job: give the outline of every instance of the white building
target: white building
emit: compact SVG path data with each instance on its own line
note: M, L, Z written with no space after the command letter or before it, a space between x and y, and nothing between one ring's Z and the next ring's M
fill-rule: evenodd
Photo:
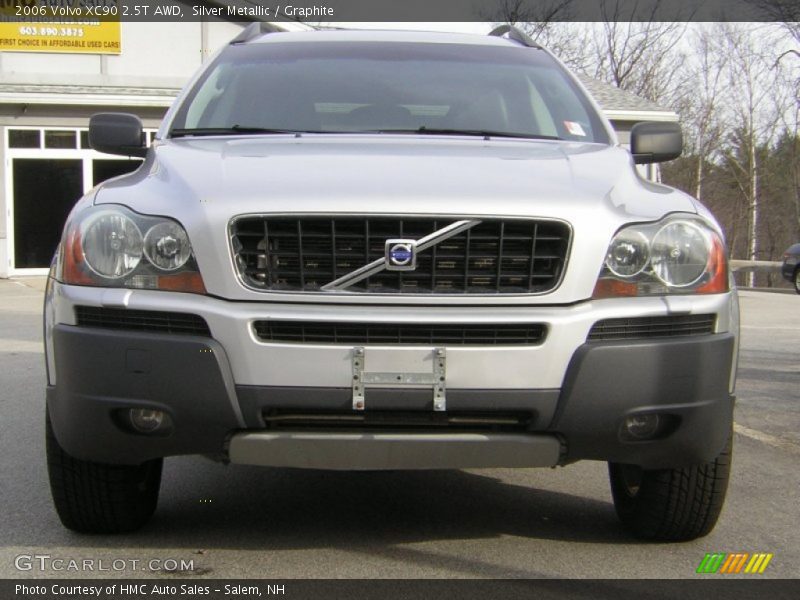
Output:
M220 21L177 23L116 23L101 32L87 31L84 40L97 38L98 42L76 45L68 35L60 45L35 45L31 37L11 30L6 22L0 30L0 276L46 273L69 209L80 196L102 180L135 168L139 161L101 154L88 148L87 124L92 113L104 111L121 111L139 114L151 139L161 119L180 88L203 61L240 31L241 25ZM645 120L678 120L676 115L603 83L589 81L590 88L623 138L633 122Z

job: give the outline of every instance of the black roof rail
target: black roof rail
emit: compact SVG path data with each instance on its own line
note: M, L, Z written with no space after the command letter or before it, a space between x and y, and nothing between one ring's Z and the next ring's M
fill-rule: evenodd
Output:
M501 37L508 33L508 39L515 41L527 47L541 49L541 46L536 43L532 38L518 28L508 24L504 24L492 30L488 35L492 36Z
M285 31L281 28L273 23L261 21L263 22L254 22L247 26L234 38L229 43L230 45L246 43L264 34Z

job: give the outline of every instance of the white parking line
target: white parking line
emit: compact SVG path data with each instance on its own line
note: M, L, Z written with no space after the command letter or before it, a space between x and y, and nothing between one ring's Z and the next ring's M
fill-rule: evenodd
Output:
M43 353L43 345L41 341L18 340L12 339L2 339L0 342L0 352L5 353Z
M743 329L750 329L769 330L792 331L800 331L800 327L794 327L782 325L780 326L769 326L747 325L741 325L740 327Z
M786 450L790 452L800 454L800 445L784 439L756 430L745 427L737 423L734 423L734 431L739 434L761 442L766 444Z

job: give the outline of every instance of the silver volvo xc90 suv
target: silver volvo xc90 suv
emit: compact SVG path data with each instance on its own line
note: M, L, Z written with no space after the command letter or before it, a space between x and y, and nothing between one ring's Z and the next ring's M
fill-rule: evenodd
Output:
M667 161L680 155L681 129L670 123L641 123L633 129L629 153L578 80L551 54L514 29L503 27L488 36L395 32L314 31L288 33L253 24L201 69L170 109L151 148L144 147L141 122L133 115L106 112L92 118L89 140L98 151L146 158L138 171L100 184L77 203L68 220L49 278L45 309L47 376L47 452L54 503L64 525L80 532L115 532L140 528L155 511L163 457L193 453L232 463L318 469L426 469L559 466L583 459L608 461L613 500L623 524L640 537L667 540L693 539L711 531L722 507L729 473L739 310L719 225L700 203L679 191L640 178L634 164Z

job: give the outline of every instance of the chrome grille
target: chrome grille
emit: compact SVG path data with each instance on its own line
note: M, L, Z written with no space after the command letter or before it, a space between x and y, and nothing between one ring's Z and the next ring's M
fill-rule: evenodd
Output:
M361 293L452 294L488 294L543 293L556 288L563 272L569 245L570 228L562 222L526 219L485 219L469 229L419 252L416 269L412 271L380 271L347 287L345 291ZM238 274L247 286L261 291L318 292L327 284L383 257L386 239L407 239L418 240L454 223L457 219L377 217L311 217L257 216L236 219L231 227L232 245Z

